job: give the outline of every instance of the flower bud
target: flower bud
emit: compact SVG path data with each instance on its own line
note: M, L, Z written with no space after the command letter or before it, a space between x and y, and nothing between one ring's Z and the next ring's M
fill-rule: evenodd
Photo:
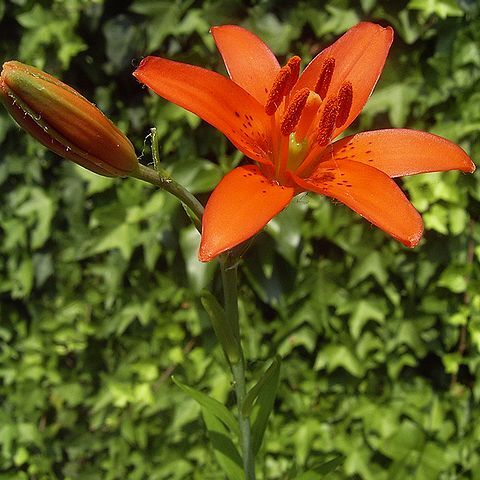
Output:
M20 126L50 150L96 173L107 176L127 176L138 168L138 161L131 143L120 130L91 103L72 88L43 71L16 61L4 62L0 78L0 97L9 113Z

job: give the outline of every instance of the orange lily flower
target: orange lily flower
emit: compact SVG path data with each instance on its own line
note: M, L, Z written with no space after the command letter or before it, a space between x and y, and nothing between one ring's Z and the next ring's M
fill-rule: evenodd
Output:
M393 39L393 29L370 23L360 23L349 30L333 44L317 55L300 75L300 58L294 55L283 68L268 47L256 35L238 26L228 25L211 28L211 32L225 63L230 79L209 70L152 56L145 58L134 73L135 77L159 95L196 114L225 134L236 147L255 163L235 168L222 179L208 200L202 222L202 237L199 255L200 261L208 261L256 234L299 193L307 191L319 193L337 199L407 246L414 247L423 235L422 218L392 178L420 173L456 169L472 173L476 167L461 148L443 138L423 132L404 129L390 129L364 132L333 142L357 117L370 95L380 75Z

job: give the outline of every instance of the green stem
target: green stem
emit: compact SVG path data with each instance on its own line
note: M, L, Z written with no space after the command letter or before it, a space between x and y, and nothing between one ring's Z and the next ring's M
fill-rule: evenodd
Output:
M241 344L240 337L238 303L237 274L238 258L227 257L221 260L221 268L225 306L225 314L232 328L240 346L240 360L236 363L231 363L231 369L233 377L238 411L238 420L241 437L241 445L245 480L255 480L255 461L252 448L252 442L250 424L249 418L243 415L242 411L242 407L246 394L245 365L244 356Z
M196 197L170 177L166 171L160 168L154 170L139 163L139 166L137 170L131 174L131 176L157 186L167 191L175 196L192 211L196 218L196 222L195 222L197 229L201 229L201 220L204 210L202 204L198 201Z

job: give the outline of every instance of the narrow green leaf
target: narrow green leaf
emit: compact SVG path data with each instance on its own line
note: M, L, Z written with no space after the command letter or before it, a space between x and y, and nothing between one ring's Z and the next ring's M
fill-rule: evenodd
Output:
M201 296L202 303L211 320L215 333L227 357L231 363L237 363L240 359L240 346L225 315L224 310L212 293L204 291Z
M275 398L279 383L280 373L280 357L276 356L271 365L255 386L249 392L245 400L247 402L246 409L249 413L251 410L252 436L252 448L255 455L260 448L266 428L269 416L273 408Z
M335 470L339 466L344 462L345 458L343 455L340 455L326 462L314 466L309 470L303 473L296 478L296 480L318 480L322 479L327 475Z
M311 470L310 470L303 473L295 479L298 480L319 480L322 478L321 477L318 473L314 472Z
M229 480L244 480L242 464L242 459L229 434L223 423L219 420L217 416L202 407L202 413L214 451L216 458Z
M231 412L221 403L205 394L193 388L182 383L173 376L171 376L174 383L193 399L198 402L201 407L223 422L230 430L232 432L239 437L239 428L235 418Z
M276 363L276 357L270 366L258 381L249 391L246 396L242 405L242 414L248 417L251 413L257 399L262 388L270 376L275 373Z

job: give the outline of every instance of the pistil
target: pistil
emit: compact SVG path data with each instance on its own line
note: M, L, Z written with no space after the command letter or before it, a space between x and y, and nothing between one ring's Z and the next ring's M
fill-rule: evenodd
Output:
M297 126L295 130L295 138L298 143L302 143L312 126L315 117L321 105L322 101L319 95L314 92L310 91L305 105L301 114L300 119Z

